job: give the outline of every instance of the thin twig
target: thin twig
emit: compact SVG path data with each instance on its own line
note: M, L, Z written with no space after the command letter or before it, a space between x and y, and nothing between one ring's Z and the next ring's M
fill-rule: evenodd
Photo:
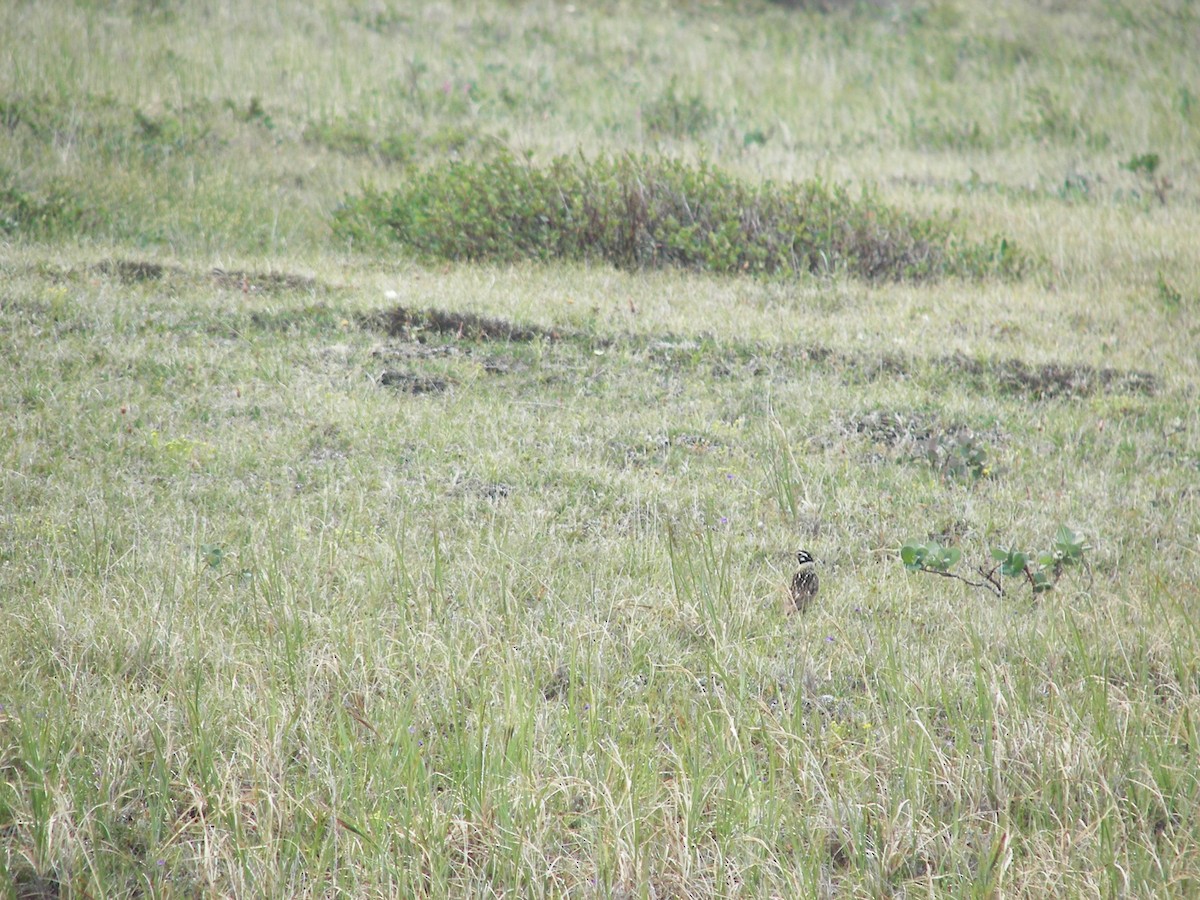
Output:
M998 564L990 570L985 572L982 566L977 566L977 571L983 576L985 580L994 590L998 596L1003 596L1003 589L1002 584L995 576L996 572L1000 569L1000 565Z
M1023 573L1035 595L1037 592L1037 581L1035 580L1033 572L1030 566L1026 563ZM1056 573L1054 580L1056 582L1058 577Z
M999 597L1003 597L1003 590L989 578L981 582L976 582L958 574L922 565L919 571L925 572L953 579L959 580L971 586L988 589L994 593Z

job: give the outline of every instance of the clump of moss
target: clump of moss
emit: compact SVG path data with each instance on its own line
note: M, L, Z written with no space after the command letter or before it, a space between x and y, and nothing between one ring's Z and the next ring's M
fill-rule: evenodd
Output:
M884 205L869 190L854 198L846 189L816 180L797 183L747 183L705 162L695 165L660 157L559 157L540 169L502 151L486 159L452 162L416 173L400 189L387 193L371 191L347 199L335 215L334 230L339 239L359 244L399 242L425 257L455 260L602 259L622 268L675 266L720 273L784 274L846 272L870 280L916 280L951 276L1019 275L1027 261L1007 240L969 242L947 220L917 216Z

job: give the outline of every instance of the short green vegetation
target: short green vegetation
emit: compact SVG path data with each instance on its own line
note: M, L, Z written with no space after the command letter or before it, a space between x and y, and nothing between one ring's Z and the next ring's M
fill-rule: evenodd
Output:
M906 543L900 550L900 560L908 571L926 572L958 579L973 586L991 590L998 596L1004 596L1003 578L1016 578L1025 581L1036 595L1052 589L1065 570L1085 563L1084 552L1090 548L1084 538L1065 526L1060 526L1057 530L1052 548L1038 553L993 547L990 552L995 564L990 569L980 566L977 571L982 580L977 582L951 571L962 558L962 551L956 547L944 547L936 541Z
M900 213L867 194L855 201L846 190L812 181L803 184L745 183L705 163L694 166L666 158L556 158L543 170L501 153L480 161L454 163L417 173L394 193L353 198L335 215L335 233L352 244L375 244L372 238L390 238L426 257L455 260L599 260L624 268L675 266L721 274L852 274L869 280L1018 274L1023 267L1022 255L1003 237L986 244L970 244L943 222Z

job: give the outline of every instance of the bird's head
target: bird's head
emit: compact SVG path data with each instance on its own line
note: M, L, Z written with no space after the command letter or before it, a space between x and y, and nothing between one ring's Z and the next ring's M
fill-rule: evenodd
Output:
M809 551L801 549L797 552L796 556L799 564L804 565L810 563L814 563L814 559Z

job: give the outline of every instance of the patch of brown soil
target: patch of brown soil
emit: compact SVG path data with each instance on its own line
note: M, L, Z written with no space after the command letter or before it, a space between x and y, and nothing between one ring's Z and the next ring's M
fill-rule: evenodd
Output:
M162 264L141 260L108 260L92 266L92 272L116 278L125 283L139 283L161 280L166 274L179 274L183 271L175 267L169 267Z
M300 291L314 293L322 289L321 283L310 277L287 273L260 273L214 268L211 274L216 285L226 289L240 290L244 293L276 293Z
M457 313L439 309L417 310L398 307L359 317L362 327L383 331L390 336L419 341L423 332L453 336L457 339L473 341L495 341L530 342L538 339L559 340L562 332L531 326L520 326L503 319L486 317L470 313Z
M937 422L935 416L917 412L904 412L888 410L874 410L864 413L852 413L840 425L843 434L862 436L872 443L894 448L899 447L911 447L929 440L935 433Z
M892 377L908 377L928 365L953 377L969 379L980 387L1034 399L1081 398L1101 392L1152 395L1159 389L1158 379L1148 372L1052 363L1037 365L1018 359L976 359L960 353L935 358L927 362L900 354L868 354L840 351L818 345L719 344L710 339L685 339L670 335L604 337L561 329L516 324L507 320L438 309L419 310L397 307L359 316L359 325L409 342L424 343L428 336L439 335L470 342L576 341L596 349L619 344L644 351L656 365L673 371L708 362L714 377L736 377L771 374L775 367L817 366L838 370L847 380L866 381Z
M1027 396L1036 399L1050 399L1062 397L1087 397L1099 392L1153 395L1158 390L1158 380L1152 374L1135 370L1124 371L1110 368L1097 368L1085 365L1068 366L1055 363L1033 365L1019 359L977 360L960 353L935 359L936 366L980 380L993 381L1003 392Z
M445 392L448 388L450 383L446 379L393 370L385 370L377 380L380 385L394 388L412 394L439 393Z

